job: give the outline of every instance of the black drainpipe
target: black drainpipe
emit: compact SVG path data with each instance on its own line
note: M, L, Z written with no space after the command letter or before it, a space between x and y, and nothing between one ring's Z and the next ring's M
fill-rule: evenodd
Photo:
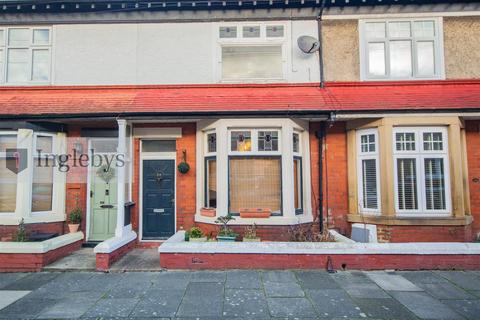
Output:
M323 215L324 207L323 203L324 201L323 178L323 158L324 140L326 136L326 121L322 121L320 124L320 129L316 133L317 138L319 143L319 226L321 234L324 230L324 222Z
M322 30L322 19L323 13L325 6L326 0L322 0L320 10L317 17L317 21L319 48L319 60L320 82L320 88L324 88L325 84L324 73L323 52Z

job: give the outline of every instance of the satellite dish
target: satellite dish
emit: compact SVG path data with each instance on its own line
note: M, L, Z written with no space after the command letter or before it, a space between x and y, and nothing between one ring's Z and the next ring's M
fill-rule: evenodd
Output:
M315 38L311 36L300 36L297 40L297 42L298 46L302 52L310 54L313 53L318 50L320 46L319 41Z

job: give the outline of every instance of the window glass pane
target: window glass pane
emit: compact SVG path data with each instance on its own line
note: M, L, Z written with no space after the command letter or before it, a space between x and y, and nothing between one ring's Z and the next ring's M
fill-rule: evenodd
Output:
M237 36L237 28L235 27L220 27L219 30L219 37L222 38L236 38Z
M0 135L0 152L6 152L4 151L8 148L16 148L17 140L17 139L16 135Z
M0 83L3 82L3 78L4 62L4 50L0 50Z
M4 34L4 30L0 30L0 46L4 46L5 44Z
M239 152L251 151L251 132L249 131L232 131L231 134L231 151L241 151Z
M281 212L281 157L235 157L229 159L229 212L234 213L238 213L241 208L251 209L256 208L260 208L269 209L273 212Z
M411 47L411 41L390 41L390 71L392 76L397 77L408 77L412 76L412 70Z
M442 133L438 132L425 132L427 133L423 133L424 149L426 151L442 151L443 149L443 142Z
M368 71L370 75L377 76L383 76L386 74L385 57L385 43L368 43Z
M302 201L302 160L299 158L295 158L294 161L294 202L295 208L298 212L298 210L302 210L303 206Z
M366 34L367 38L385 38L386 34L385 29L385 23L383 22L372 22L370 23L366 23Z
M395 138L396 136L396 150L399 151L415 151L415 133L396 133Z
M368 152L376 152L375 137L375 135L374 134L371 134L367 135L362 135L361 138L361 151L365 153Z
M244 79L283 78L283 74L282 51L281 46L231 46L231 47L222 47L222 77L225 79Z
M424 41L420 42L417 42L417 61L418 75L425 76L433 76L435 73L435 63L434 42L432 41Z
M434 158L432 159L424 159L425 174L425 178L426 206L427 210L446 210L445 184L445 180L444 167L443 159L439 158Z
M417 187L416 164L416 159L397 159L397 186L398 208L401 210L418 210Z
M49 77L49 50L32 50L33 57L32 64L32 80L37 81L47 81Z
M216 204L217 194L216 189L217 189L216 185L217 181L216 176L216 159L208 159L206 162L206 179L207 179L205 184L206 188L206 201L205 206L211 208L216 208Z
M434 21L415 21L414 24L414 36L417 37L433 37L435 36L435 32Z
M284 26L267 26L266 29L266 33L267 37L283 37L284 35Z
M24 82L29 80L29 62L28 49L9 49L8 52L7 75L7 82Z
M30 44L30 30L25 28L15 28L13 29L9 29L8 36L8 44L11 46L29 46Z
M260 37L260 26L244 26L242 30L243 30L243 37L246 38L256 38Z
M91 148L94 149L95 153L113 153L117 152L117 150L118 144L117 139L111 138L113 139L99 139L91 140Z
M174 140L143 140L142 143L142 152L176 152L176 141Z
M258 134L258 151L278 151L278 131L259 131Z
M209 152L216 152L216 133L211 133L207 135L208 151Z
M17 181L17 175L8 169L7 170L6 159L4 158L0 158L0 212L14 212L16 208L16 197Z
M37 136L36 141L36 150L41 150L42 153L51 153L52 151L52 143L53 138L48 136Z
M293 152L298 153L300 152L300 138L298 133L293 133Z
M34 45L45 45L49 44L49 30L47 29L37 29L33 30L33 41Z
M377 183L376 160L374 159L370 159L366 160L362 160L362 171L363 193L363 208L370 209L378 209Z
M46 166L43 162L41 166L35 165L33 169L32 201L32 211L52 211L53 182L53 166Z
M389 36L392 37L399 38L406 37L411 37L410 22L390 22L389 25Z

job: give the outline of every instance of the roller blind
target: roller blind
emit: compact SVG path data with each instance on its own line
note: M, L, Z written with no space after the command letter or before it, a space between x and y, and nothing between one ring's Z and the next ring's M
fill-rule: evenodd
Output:
M418 210L417 182L416 167L416 159L406 158L398 158L397 161L397 188L398 208L401 210Z

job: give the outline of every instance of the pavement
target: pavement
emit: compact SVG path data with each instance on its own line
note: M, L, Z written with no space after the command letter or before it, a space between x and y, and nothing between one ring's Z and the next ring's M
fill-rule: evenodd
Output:
M397 319L401 320L418 319L480 319L480 271L417 271L409 272L379 271L375 272L343 271L332 274L321 271L288 270L284 271L242 270L222 271L176 271L99 273L89 272L0 273L0 319L210 319Z

